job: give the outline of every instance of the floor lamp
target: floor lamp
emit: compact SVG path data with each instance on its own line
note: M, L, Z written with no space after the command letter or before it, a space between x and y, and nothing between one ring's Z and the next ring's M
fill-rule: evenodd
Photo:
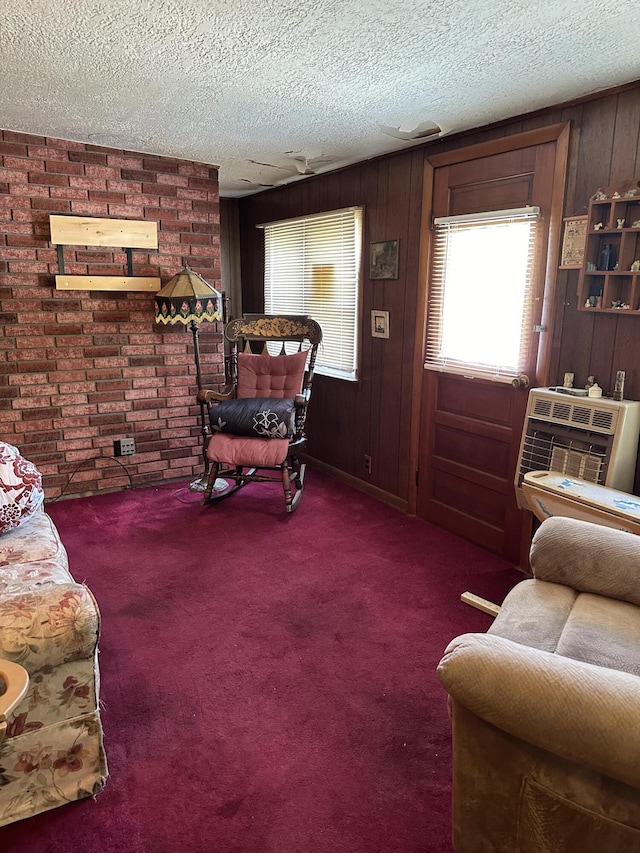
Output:
M198 335L201 322L217 322L223 320L222 311L223 299L222 294L210 285L197 273L185 266L183 270L170 279L155 296L156 311L155 316L156 323L166 325L180 323L191 330L193 337L196 376L198 391L202 390L202 381ZM204 472L189 485L192 491L204 491L209 471L209 462L206 455L206 447L209 431L204 403L200 403L200 416ZM214 488L221 490L226 487L226 480L217 480Z

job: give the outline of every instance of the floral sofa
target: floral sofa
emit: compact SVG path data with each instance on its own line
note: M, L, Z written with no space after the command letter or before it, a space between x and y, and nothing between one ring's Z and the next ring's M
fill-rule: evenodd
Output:
M0 826L96 793L104 787L107 771L98 706L99 681L97 655L100 618L96 602L87 587L75 582L68 569L67 554L53 522L43 508L43 495L39 472L12 445L0 443Z

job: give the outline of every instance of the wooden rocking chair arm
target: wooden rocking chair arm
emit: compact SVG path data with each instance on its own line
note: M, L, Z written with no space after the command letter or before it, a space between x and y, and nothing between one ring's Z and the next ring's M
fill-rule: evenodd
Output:
M294 397L294 406L297 408L303 408L307 406L309 402L310 396L310 392L308 389Z
M29 681L29 675L26 669L18 664L0 659L0 677L6 685L6 690L0 697L0 743L6 734L7 718L22 699L27 692Z
M209 403L212 401L223 401L228 400L234 397L235 389L231 387L231 389L221 392L208 389L203 389L198 392L197 397L197 401L200 403Z

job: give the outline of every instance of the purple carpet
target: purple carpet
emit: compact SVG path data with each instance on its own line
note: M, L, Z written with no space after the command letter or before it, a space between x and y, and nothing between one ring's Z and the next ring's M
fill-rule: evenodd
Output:
M53 503L47 507L68 550L72 573L92 589L102 610L101 664L103 720L110 778L97 800L83 800L0 829L0 850L10 853L201 853L450 853L450 732L444 693L434 671L448 641L461 632L487 630L491 618L458 601L466 589L498 602L522 576L498 557L422 521L408 516L316 471L309 471L305 495L296 513L287 516L279 487L256 483L214 507L201 507L198 495L176 484Z

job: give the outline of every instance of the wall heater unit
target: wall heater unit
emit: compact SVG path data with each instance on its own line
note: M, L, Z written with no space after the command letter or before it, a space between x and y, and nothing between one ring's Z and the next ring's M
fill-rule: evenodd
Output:
M555 471L579 479L627 492L632 492L634 481L640 429L640 401L617 401L605 398L576 397L548 388L538 388L530 390L515 480L517 502L520 509L529 509L520 486L525 474L531 471Z

